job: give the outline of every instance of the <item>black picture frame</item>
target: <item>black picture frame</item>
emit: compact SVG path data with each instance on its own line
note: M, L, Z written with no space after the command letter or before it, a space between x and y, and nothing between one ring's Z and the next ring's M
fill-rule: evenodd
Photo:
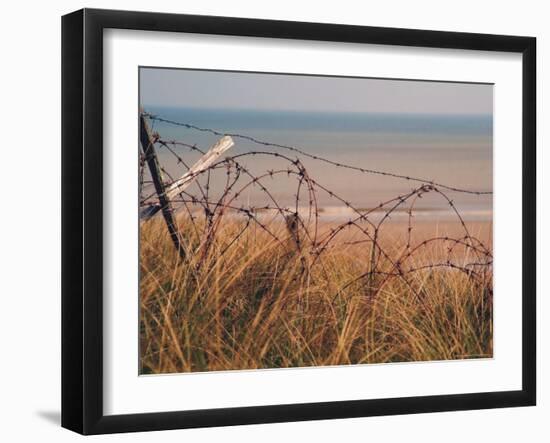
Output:
M536 405L536 81L536 38L526 37L371 27L173 14L84 9L64 16L62 20L62 426L83 434L94 434L309 420L523 406ZM515 391L466 393L462 394L279 405L118 415L103 415L103 344L102 340L103 310L102 290L103 246L103 146L103 30L109 28L291 39L510 52L522 54L523 75L522 120L523 185L522 328L522 389Z

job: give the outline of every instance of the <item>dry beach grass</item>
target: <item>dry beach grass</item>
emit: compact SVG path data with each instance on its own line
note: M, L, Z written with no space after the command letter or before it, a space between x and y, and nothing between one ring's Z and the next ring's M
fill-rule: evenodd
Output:
M492 357L492 281L490 268L484 267L480 279L459 268L472 260L470 248L453 247L452 266L433 266L449 259L450 241L422 242L431 238L459 238L462 227L460 222L416 223L412 239L408 237L407 222L386 223L379 235L379 242L390 257L399 262L416 245L422 245L403 262L405 278L365 272L372 262L372 243L357 241L353 229L342 229L337 246L324 250L322 260L317 260L314 249L298 248L286 224L276 220L269 221L269 229L276 234L277 239L259 227L249 227L243 231L244 220L226 216L214 239L206 240L200 223L191 223L184 213L176 219L185 249L192 252L182 259L174 249L162 220L154 219L140 225L140 370L143 374L335 365ZM490 249L492 232L490 222L468 223L470 234ZM334 231L334 223L322 222L319 226L319 238ZM392 267L390 258L377 264L377 269L389 271Z

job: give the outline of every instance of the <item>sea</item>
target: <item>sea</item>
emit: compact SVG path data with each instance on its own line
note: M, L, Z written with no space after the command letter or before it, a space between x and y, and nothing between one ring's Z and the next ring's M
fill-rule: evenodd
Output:
M493 115L449 115L384 113L307 112L287 110L210 109L164 107L143 105L144 111L166 120L185 124L181 125L151 119L151 129L165 141L177 141L207 151L221 136L195 128L214 130L219 133L239 134L245 137L233 137L235 144L225 155L238 156L238 160L253 176L262 177L261 182L269 191L269 196L256 185L246 186L239 194L237 206L260 207L273 204L274 199L279 206L306 211L311 197L297 178L284 172L297 157L316 184L315 200L322 218L335 219L350 217L349 205L366 212L393 198L407 194L421 183L388 175L395 174L417 178L471 191L491 192L493 187ZM492 194L477 195L441 189L466 220L492 220ZM201 155L184 145L169 145L174 153L157 143L158 159L168 175L173 178L181 176ZM415 200L414 208L419 218L445 220L457 217L445 196L431 192ZM223 167L211 172L208 182L210 196L214 200L224 188L228 174ZM363 168L389 174L365 173L327 163L319 157L335 163ZM403 204L391 217L405 217L408 205ZM312 158L272 144L294 147L318 159ZM238 181L242 187L250 180L244 175ZM200 189L195 185L188 191L199 196ZM289 158L273 157L270 153L279 153Z

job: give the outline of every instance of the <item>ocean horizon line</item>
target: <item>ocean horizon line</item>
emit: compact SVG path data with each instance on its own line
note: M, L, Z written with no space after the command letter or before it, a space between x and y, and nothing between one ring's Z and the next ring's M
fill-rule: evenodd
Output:
M328 115L333 114L357 116L361 115L384 116L422 117L443 118L462 117L485 118L493 120L493 112L482 113L450 112L403 112L381 111L352 111L348 110L344 111L330 110L278 108L280 109L268 108L236 107L214 107L192 106L181 106L154 104L139 104L142 111L147 113L151 109L175 110L217 112L221 111L226 112L255 112L269 114L269 113L308 114Z

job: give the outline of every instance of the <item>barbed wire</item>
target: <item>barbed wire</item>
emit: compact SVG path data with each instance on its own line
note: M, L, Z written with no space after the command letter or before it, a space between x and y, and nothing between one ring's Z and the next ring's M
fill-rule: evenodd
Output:
M294 158L280 152L268 150L255 150L224 157L193 175L194 192L189 188L180 192L171 202L184 211L194 233L200 240L191 255L199 257L195 267L204 266L214 246L219 246L218 258L222 259L252 227L257 227L288 255L298 256L301 266L301 274L311 276L314 268L319 266L322 273L328 277L324 260L327 251L342 248L364 248L370 258L364 264L365 270L334 291L334 300L351 285L361 282L370 298L374 299L390 279L397 278L404 282L418 302L423 303L422 288L415 284L411 277L418 272L439 269L462 272L476 284L492 292L492 252L479 238L473 236L456 205L446 192L460 192L479 196L493 193L461 189L412 177L348 165L310 154L296 147L262 141L242 134L230 134L171 120L145 113L149 119L213 134L247 140L262 146L282 149L338 167L422 183L414 189L386 200L369 209L361 209L311 176L299 157ZM436 235L414 244L411 234L414 230L413 215L417 201L425 194L432 194L443 202L457 221L462 233L455 237ZM385 246L380 231L396 212L400 210L407 214L406 242L403 250L397 254ZM324 231L320 230L320 209L318 203L318 193L346 208L351 214L347 221L334 222ZM176 151L176 147L202 154L206 152L195 144L177 140L168 140L155 133L155 142L175 159L176 166L190 170L189 163ZM266 182L278 177L295 180L294 202L288 206L281 204ZM144 161L140 159L140 205L143 209L158 206L158 199L144 173ZM256 174L244 164L245 159L264 157L282 162L282 166ZM439 243L447 251L443 260L424 264L419 258L421 252ZM240 197L250 189L257 189L265 198L265 205L242 205ZM229 213L236 214L243 223L234 233L224 230L223 219ZM167 188L177 182L165 167L161 166ZM214 194L212 188L215 175L224 173L225 177ZM339 240L345 231L361 236L358 240ZM463 259L468 255L473 256L469 262ZM186 248L192 248L188 241Z

